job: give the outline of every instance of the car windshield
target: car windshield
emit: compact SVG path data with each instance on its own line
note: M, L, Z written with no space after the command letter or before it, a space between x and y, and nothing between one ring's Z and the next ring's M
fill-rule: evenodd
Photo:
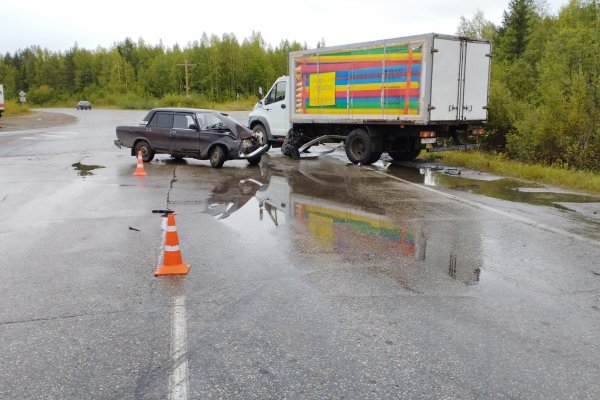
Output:
M235 135L243 139L251 138L252 132L228 116L218 112L198 112L196 115L200 130L217 130L223 132L231 132Z

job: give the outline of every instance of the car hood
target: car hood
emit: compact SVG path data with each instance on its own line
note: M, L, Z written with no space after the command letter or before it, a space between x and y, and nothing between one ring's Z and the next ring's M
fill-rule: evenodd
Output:
M252 131L238 123L234 120L230 118L225 118L221 117L222 122L233 132L242 140L250 139L255 135Z

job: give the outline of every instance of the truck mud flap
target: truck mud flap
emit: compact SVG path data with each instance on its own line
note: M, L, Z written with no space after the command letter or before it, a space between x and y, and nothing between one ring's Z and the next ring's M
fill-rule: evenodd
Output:
M450 146L438 147L426 148L427 152L440 152L444 151L465 150L473 150L481 148L481 144L466 144L464 145L458 145Z

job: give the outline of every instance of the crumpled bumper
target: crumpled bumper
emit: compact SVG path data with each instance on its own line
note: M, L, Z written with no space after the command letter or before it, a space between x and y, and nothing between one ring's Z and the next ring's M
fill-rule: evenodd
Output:
M269 145L264 145L255 150L250 153L244 154L239 154L238 157L242 159L251 158L261 155L268 150Z

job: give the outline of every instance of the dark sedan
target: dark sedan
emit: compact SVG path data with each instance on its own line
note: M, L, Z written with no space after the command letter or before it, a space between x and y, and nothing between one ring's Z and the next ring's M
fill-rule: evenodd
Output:
M135 156L141 151L143 159L146 163L152 160L155 154L169 154L175 158L183 158L187 157L204 160L209 159L212 167L220 168L226 160L237 159L245 159L252 165L258 164L263 153L269 149L267 145L261 146L259 141L252 131L241 125L224 113L213 110L178 108L161 108L151 110L146 116L139 126L117 126L116 131L117 138L114 145L131 148L131 154Z
M91 102L83 100L77 103L76 108L78 110L91 110L92 108Z

